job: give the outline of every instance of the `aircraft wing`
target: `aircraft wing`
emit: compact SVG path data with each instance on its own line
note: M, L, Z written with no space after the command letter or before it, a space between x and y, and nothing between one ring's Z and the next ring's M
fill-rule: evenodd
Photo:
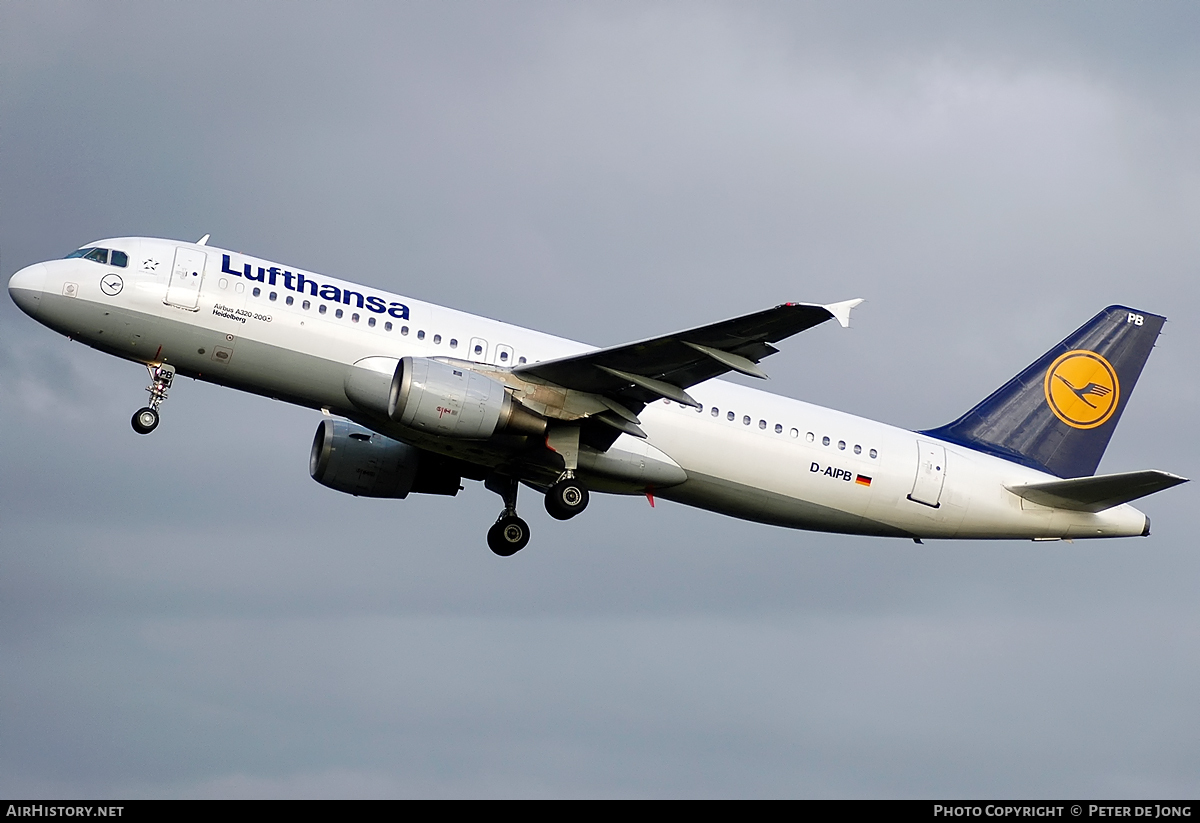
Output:
M824 306L813 304L787 303L759 312L662 336L558 359L521 366L513 370L517 375L534 376L566 388L605 396L627 405L641 406L662 397L694 407L700 406L684 389L732 370L758 377L767 377L757 364L763 358L778 351L772 344L831 319L836 319L843 327L848 326L850 310L863 301L856 299Z

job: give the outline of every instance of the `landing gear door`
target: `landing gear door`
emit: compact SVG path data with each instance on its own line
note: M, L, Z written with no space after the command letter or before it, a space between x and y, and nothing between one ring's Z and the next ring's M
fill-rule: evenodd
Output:
M920 440L916 443L918 447L918 461L913 490L908 496L909 500L935 508L940 507L940 497L945 477L945 447L939 444Z
M192 249L179 247L176 251L165 301L166 304L192 310L198 310L198 301L206 263L206 254Z

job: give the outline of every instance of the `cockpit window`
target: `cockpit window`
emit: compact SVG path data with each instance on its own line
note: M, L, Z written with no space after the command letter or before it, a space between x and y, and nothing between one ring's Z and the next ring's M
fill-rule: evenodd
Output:
M106 264L108 261L108 250L96 247L87 247L78 250L68 255L66 259L77 258L87 259Z
M128 258L127 253L112 249L110 261L110 250L96 247L84 247L68 255L64 259L81 258L119 267L127 267Z

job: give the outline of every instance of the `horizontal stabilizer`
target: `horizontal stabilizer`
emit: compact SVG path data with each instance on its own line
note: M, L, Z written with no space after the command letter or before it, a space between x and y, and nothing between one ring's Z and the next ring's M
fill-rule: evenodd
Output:
M1123 504L1188 481L1189 479L1158 470L1145 470L1133 472L1077 478L1036 484L1007 486L1008 490L1025 499L1038 504L1058 508L1096 513Z

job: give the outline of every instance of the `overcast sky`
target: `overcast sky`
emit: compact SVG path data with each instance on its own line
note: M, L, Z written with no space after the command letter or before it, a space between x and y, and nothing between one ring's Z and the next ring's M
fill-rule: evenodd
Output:
M603 346L783 303L867 298L850 330L822 327L791 339L766 364L774 391L915 429L949 422L1106 305L1120 302L1170 318L1099 470L1199 472L1200 8L1193 3L101 3L0 2L0 276L106 236L151 235L211 243ZM318 486L306 472L317 413L187 380L176 383L154 436L137 437L127 421L145 401L145 370L71 342L34 323L4 298L0 311L0 795L37 797L448 796L1195 797L1200 794L1200 573L1190 485L1142 501L1155 526L1152 538L1070 544L909 542L785 531L666 503L601 496L574 522L551 521L532 492L521 494L534 542L511 560L492 556L483 539L501 504L475 482L455 499L360 500Z

